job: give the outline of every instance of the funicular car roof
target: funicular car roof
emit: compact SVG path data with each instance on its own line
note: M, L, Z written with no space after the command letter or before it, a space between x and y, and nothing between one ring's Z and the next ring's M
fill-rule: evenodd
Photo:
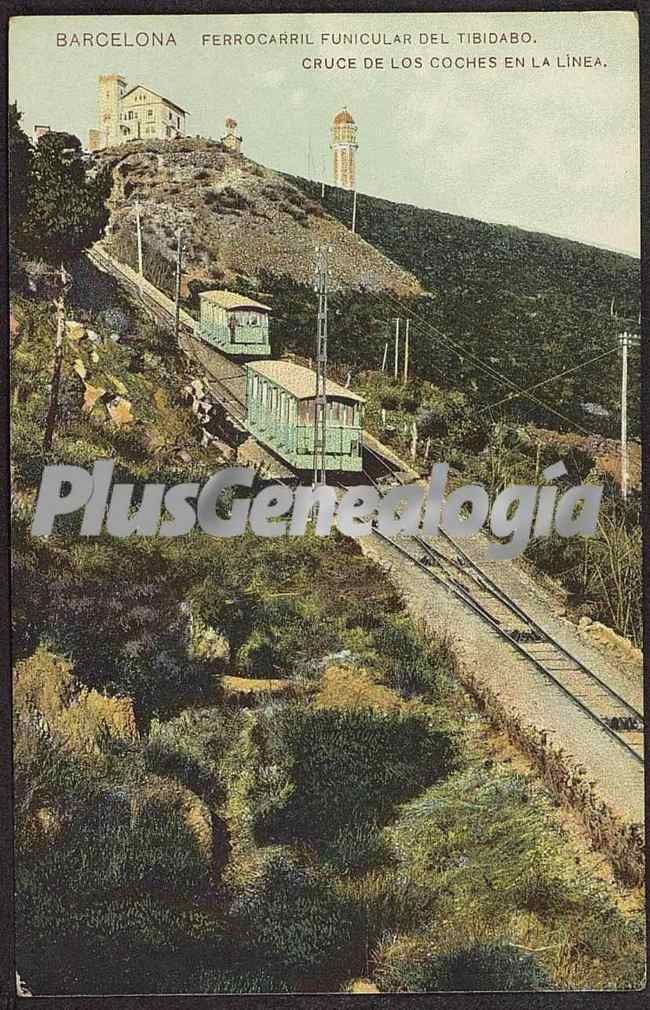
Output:
M290 361L265 359L261 361L247 363L247 368L256 373L268 379L283 388L297 399L302 400L315 398L315 391L316 373L310 369ZM334 398L361 403L365 402L363 397L340 385L329 378L326 383L326 396Z

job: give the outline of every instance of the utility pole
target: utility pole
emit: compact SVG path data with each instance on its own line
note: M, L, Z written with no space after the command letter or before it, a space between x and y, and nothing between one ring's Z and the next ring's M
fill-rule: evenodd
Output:
M142 234L141 229L141 225L140 206L139 201L136 200L135 207L136 216L137 238L138 266L138 271L141 279L144 277L143 270Z
M318 295L317 329L316 336L316 387L314 421L314 464L313 485L326 485L327 398L326 386L327 378L327 327L329 282L327 248L319 249L316 272L315 289Z
M383 372L385 372L387 362L388 346L388 341L385 344L382 363L381 370Z
M352 221L352 233L354 234L356 230L356 217L357 197L357 193L356 188L353 193L353 198Z
M176 347L179 343L180 302L181 270L182 244L182 229L179 228L177 234L177 249L176 270L175 293L175 319L174 330Z
M50 395L46 420L43 444L43 451L47 453L51 450L58 409L58 400L63 357L63 340L65 329L65 298L70 286L72 278L66 271L62 263L60 268L61 284L61 290L56 303L57 328L56 332Z
M403 383L406 384L408 378L409 356L409 329L410 319L407 317L406 322L404 352L404 360Z
M627 405L628 383L628 351L629 347L638 345L639 336L626 331L619 335L619 345L622 350L621 402L621 491L623 499L627 501L628 491L628 458L627 435Z
M395 333L395 340L394 363L394 379L397 380L399 372L399 329L400 319L396 317L395 322L396 326Z
M417 428L417 424L413 420L411 430L411 457L414 461L417 455L417 439L418 435Z

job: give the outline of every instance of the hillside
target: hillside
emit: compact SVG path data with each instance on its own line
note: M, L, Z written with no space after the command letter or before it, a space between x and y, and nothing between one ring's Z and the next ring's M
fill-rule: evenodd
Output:
M333 289L386 290L399 297L420 293L421 289L415 278L354 235L334 217L324 212L319 202L307 199L301 191L278 173L230 151L214 141L188 138L173 142L143 142L125 147L105 150L95 157L98 164L110 163L114 169L111 227L112 240L124 257L135 262L135 203L140 202L145 254L163 286L168 283L176 248L175 231L181 226L184 236L184 293L216 285L249 285L256 289L266 274L300 284L312 285L317 246L330 245L336 252L336 272L332 279Z
M315 303L312 286L316 247L330 245L332 296L330 360L353 370L378 368L396 316L411 317L411 365L413 373L469 395L480 412L499 404L515 389L545 384L530 398L511 399L506 411L517 420L613 436L618 429L620 369L615 340L621 328L634 326L639 306L639 263L634 258L562 239L362 195L357 200L357 235L350 233L352 193L321 185L274 171L208 140L187 138L173 143L145 142L102 152L95 159L112 165L115 179L109 240L118 259L137 265L135 204L141 207L145 274L160 287L172 293L177 227L184 228L183 295L189 308L197 311L199 290L225 285L253 295L263 295L273 304L273 350L312 354ZM629 433L639 433L638 364L631 355ZM620 321L609 316L612 298ZM561 372L568 374L550 384L546 380Z
M640 303L640 263L632 257L572 241L358 194L356 222L357 234L416 277L435 297L418 304L413 359L420 376L438 381L441 373L464 392L474 388L479 400L493 403L507 394L509 387L488 372L495 372L527 387L615 347L617 332L635 327ZM614 433L618 420L620 362L616 353L539 390L537 395L589 430ZM352 193L327 186L322 207L347 225L351 218ZM632 356L630 371L631 431L639 431L638 358ZM320 185L303 179L286 177L312 199L320 198ZM610 412L611 417L593 415L579 405L595 403ZM524 400L525 413L543 421L543 412ZM440 332L456 343L455 351L439 336ZM619 321L609 317L612 298ZM559 418L548 415L546 421L557 427ZM399 315L399 307L391 302L392 315ZM468 352L461 361L457 350Z

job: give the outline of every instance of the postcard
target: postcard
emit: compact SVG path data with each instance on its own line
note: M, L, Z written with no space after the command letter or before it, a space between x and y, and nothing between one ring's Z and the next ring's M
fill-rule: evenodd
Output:
M645 986L643 633L641 512L639 28L633 11L167 14L152 4L144 14L21 14L9 23L9 232L15 979L18 997L196 994L376 994L639 990Z

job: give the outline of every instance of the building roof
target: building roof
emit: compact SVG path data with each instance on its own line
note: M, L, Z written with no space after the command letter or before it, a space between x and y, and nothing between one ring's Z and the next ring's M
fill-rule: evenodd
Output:
M140 87L141 88L179 111L185 114L190 115L187 111L176 103L145 86L137 83L122 95L122 101Z
M337 125L348 123L346 124L354 124L354 120L352 116L345 106L344 109L337 114L334 118L334 124Z
M250 298L237 293L226 290L212 290L200 292L200 298L215 303L228 310L243 308L252 308L268 312L272 311L270 307Z
M290 361L265 359L261 361L247 363L246 367L282 387L298 399L312 399L315 395L316 373L310 369ZM326 396L339 398L362 403L364 398L328 379L326 385Z

